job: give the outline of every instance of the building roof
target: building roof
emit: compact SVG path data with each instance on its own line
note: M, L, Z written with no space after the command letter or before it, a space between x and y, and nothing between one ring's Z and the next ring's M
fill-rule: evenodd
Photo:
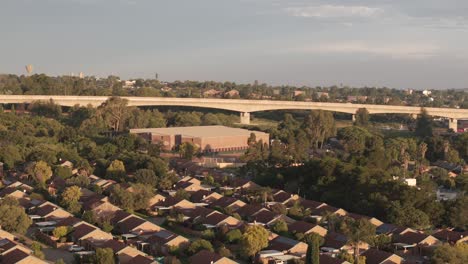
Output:
M367 250L363 253L361 255L366 257L366 263L371 264L379 264L383 262L387 259L393 255L393 253L391 253L384 251L376 249L372 249L372 248Z
M211 252L207 250L201 250L196 254L189 258L190 262L190 263L205 264L209 264L214 263L222 258L223 257L213 252Z
M46 204L46 205L40 207L35 210L35 214L40 216L44 217L48 215L54 211L58 209L58 207L50 204Z
M132 216L122 221L117 224L118 228L121 233L127 233L133 230L139 226L146 222L147 221L143 219L132 215Z
M111 219L111 223L114 224L114 225L128 217L132 215L131 214L123 210L119 210L115 212L113 218Z
M83 220L72 216L66 218L61 220L62 221L57 222L56 226L72 226L78 223L83 222Z
M129 263L142 264L149 264L156 263L155 261L149 258L142 255L138 255L136 256L127 262Z
M234 203L236 202L240 202L245 204L245 203L241 201L236 198L232 197L231 197L224 196L219 199L215 201L211 204L211 207L219 207L224 208L228 207Z
M293 198L293 194L284 191L280 191L273 195L273 200L276 202L283 203Z
M240 216L245 217L253 216L254 214L259 212L262 211L270 211L260 205L246 204L246 205L242 207L235 211L240 215Z
M22 260L30 256L30 255L23 251L19 249L14 249L6 254L1 256L1 263L6 264L13 264L17 263Z
M270 244L269 249L273 250L282 251L287 251L289 250L298 244L303 242L292 239L282 236L279 236L270 241Z
M192 193L190 197L190 200L195 203L199 203L203 201L206 198L215 193L216 192L205 190L199 190L197 191Z
M414 232L407 232L405 233L396 237L394 242L398 243L402 243L410 245L420 243L429 237L431 236L422 233Z
M203 222L205 224L207 224L215 226L219 224L223 221L229 217L230 216L217 212L212 214L211 214L204 219Z
M255 221L260 223L267 224L281 216L282 215L274 213L270 211L268 211L263 210L251 217L251 221Z
M0 248L1 252L4 252L16 246L17 244L10 240L5 238L4 238L0 240Z
M317 226L317 225L303 221L296 221L296 222L289 224L288 229L290 232L297 233L304 233L304 234L312 229Z
M252 133L267 135L267 133L256 131L252 131L244 129L227 127L217 125L219 126L200 126L180 127L154 128L130 129L130 133L148 133L164 135L181 135L191 137L211 137L234 136L248 136Z
M102 244L103 249L104 248L110 248L116 253L127 247L127 245L122 242L112 239L111 239Z
M92 232L98 228L92 226L88 224L83 223L83 224L76 226L74 229L72 236L77 240L81 239L84 236Z
M155 233L145 241L152 244L165 244L170 241L177 237L178 235L170 231L166 230L162 230L160 231Z
M462 239L468 236L468 231L462 232L458 232L445 229L443 229L433 234L432 236L442 241L448 242L451 243L455 243L461 239Z
M336 249L340 249L347 244L348 239L347 238L345 235L334 232L328 232L326 236L325 237L324 247L328 247Z
M319 259L319 263L322 264L338 264L349 263L341 259L331 257L331 256L324 254L320 254Z

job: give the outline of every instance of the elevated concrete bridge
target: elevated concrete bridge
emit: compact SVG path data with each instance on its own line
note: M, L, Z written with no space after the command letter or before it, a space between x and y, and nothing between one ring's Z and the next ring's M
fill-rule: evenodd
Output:
M249 124L250 120L250 113L255 112L273 110L322 110L336 112L347 113L353 115L361 108L366 108L370 114L408 114L414 117L421 113L421 107L407 106L381 105L341 103L311 102L284 101L264 100L223 99L191 98L146 97L145 97L121 97L128 100L128 106L174 106L195 107L219 109L240 112L240 122L243 124ZM90 105L96 107L100 105L110 97L106 96L66 96L44 95L0 95L0 104L9 104L30 103L36 101L47 101L52 99L56 104L64 106L70 106L79 105L83 106ZM433 116L449 118L449 127L457 131L457 119L468 119L468 109L442 108L435 108L427 107L426 110L429 115Z

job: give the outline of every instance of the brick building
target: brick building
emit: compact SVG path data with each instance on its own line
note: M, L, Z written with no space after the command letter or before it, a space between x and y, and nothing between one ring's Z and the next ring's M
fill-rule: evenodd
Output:
M247 140L253 132L256 137L257 141L261 140L268 144L269 142L269 134L263 132L246 130L247 129L234 128L223 126L194 126L192 127L181 127L159 128L135 129L131 129L130 133L139 135L153 144L161 143L165 150L170 150L174 149L181 144L188 142L192 143L198 146L202 152L217 152L243 150L248 148Z

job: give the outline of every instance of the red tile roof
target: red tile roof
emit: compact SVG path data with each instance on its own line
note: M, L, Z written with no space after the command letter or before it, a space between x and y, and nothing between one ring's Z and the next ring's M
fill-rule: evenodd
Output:
M122 242L115 240L111 239L107 241L100 247L105 248L110 248L116 253L127 247L127 245Z
M137 256L131 259L128 263L139 264L149 264L156 263L155 261L149 258L142 255L137 255Z
M215 262L221 259L222 257L219 255L213 252L211 252L207 250L201 250L201 251L189 258L190 263L203 264L210 264Z
M415 244L417 244L421 242L428 237L430 236L422 233L412 232L408 232L401 235L396 236L394 242L398 243L402 243L410 245Z
M1 263L4 264L13 264L17 263L22 260L28 257L30 255L19 249L14 249L6 254L1 256Z
M79 240L84 236L92 232L98 228L82 223L84 224L79 225L76 227L75 227L73 232L72 235L75 240L75 241Z
M139 218L135 216L132 216L117 224L117 226L119 231L124 234L124 233L128 233L132 231L134 229L146 222L146 220Z
M393 255L393 253L385 252L387 251L382 251L377 249L373 249L371 248L361 254L362 256L366 257L366 263L369 264L379 264L381 263Z
M445 229L444 229L437 232L432 235L433 236L438 239L449 243L455 243L461 239L467 236L468 236L468 231L462 232L458 232Z
M289 224L288 229L290 232L297 233L304 233L304 234L309 231L317 225L313 224L303 221L296 221L295 223Z

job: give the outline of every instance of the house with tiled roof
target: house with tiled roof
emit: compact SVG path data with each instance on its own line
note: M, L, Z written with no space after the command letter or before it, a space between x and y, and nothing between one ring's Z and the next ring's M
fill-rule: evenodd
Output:
M349 245L348 244L348 238L344 235L339 233L333 232L328 232L325 238L324 244L321 246L323 247L336 250L337 252L341 251L345 251L352 254L353 252L353 247ZM360 242L359 245L359 249L362 250L366 250L369 248L369 244L365 242Z
M459 232L451 230L446 229L442 229L431 235L441 241L452 244L452 245L455 244L459 243L468 242L468 231L463 232Z
M171 196L167 196L169 197L166 197L154 204L152 210L157 211L166 211L174 208L178 209L179 208L196 208L195 204L194 204L187 200L173 197Z
M319 221L325 216L330 214L333 215L343 216L347 215L347 212L343 209L334 207L327 204L326 204L313 209L311 209L310 212L310 217L311 217L318 220Z
M233 197L222 196L224 197L222 197L211 203L210 207L213 208L222 208L223 210L228 209L234 211L239 210L237 209L241 208L246 205L246 203Z
M144 241L150 244L151 252L155 255L160 253L165 254L169 253L170 248L185 248L190 243L188 239L184 237L167 230L161 230L153 234Z
M29 254L31 253L31 250L28 248L20 244L19 244L13 240L11 240L7 238L0 238L0 254L7 254L7 253L17 249Z
M364 256L366 259L366 264L390 264L388 263L395 264L399 264L403 262L403 258L395 254L388 252L376 249L371 248L362 253L361 256Z
M323 237L325 237L327 233L327 229L324 228L318 225L310 223L303 221L295 221L297 222L290 223L288 226L288 231L294 234L300 233L304 234L315 233Z
M50 202L47 202L47 201L40 204L32 209L34 215L37 215L47 220L58 220L67 218L73 215L60 207Z
M248 204L246 204L246 205L234 211L237 213L244 219L247 219L257 213L264 211L270 211L264 207L260 205Z
M188 259L190 263L203 264L236 264L239 262L236 262L228 258L220 256L219 254L206 250L202 250Z
M131 260L137 256L140 255L145 255L144 253L133 247L131 247L122 242L115 240L111 239L101 244L101 246L99 247L106 248L111 248L118 259L118 263L122 263L123 264L128 263L132 263Z
M119 210L115 212L114 213L111 218L110 223L115 226L118 223L132 216L133 215L123 210Z
M433 236L418 232L407 232L405 233L394 237L394 243L399 243L409 245L430 246L440 242L438 239Z
M290 254L302 257L306 255L308 245L306 243L292 239L282 236L278 236L271 241L270 240L268 249L272 250L276 250L282 252L286 254Z
M157 264L160 262L157 262L152 258L145 256L141 255L137 255L128 261L128 263L139 264Z
M275 222L283 218L283 215L272 212L268 210L263 210L259 212L254 214L250 217L249 218L249 222L251 223L264 225L269 226L273 225Z
M87 240L91 242L107 241L108 240L113 239L113 238L112 234L105 232L100 229L96 227L86 223L82 223L82 224L75 226L71 235L72 239L73 242L77 244L82 244L82 241Z
M216 192L205 190L200 190L191 194L190 199L190 201L197 205L200 204L204 205L208 205L219 199L223 197L222 195Z
M134 215L132 215L124 220L117 223L116 226L116 230L117 230L122 234L127 234L131 233L136 234L152 232L156 232L161 230L161 227Z
M374 217L369 217L364 215L353 213L348 213L347 212L346 217L354 218L352 219L357 220L364 219L368 221L372 224L377 227L383 225L384 223L378 219Z
M295 201L299 199L299 197L298 195L289 193L282 190L279 190L273 194L273 199L274 203L277 203L286 204L289 202Z
M7 252L9 253L0 254L0 263L5 264L47 264L48 262L42 260L23 251L19 249L14 249L14 250Z
M225 225L231 228L235 228L240 226L243 222L231 216L226 215L216 211L213 212L207 216L204 216L200 218L199 223L203 224L204 225L208 228L212 228L219 227Z
M326 254L320 254L319 257L319 263L322 264L351 264L350 262L337 258L335 258ZM392 263L387 263L390 264Z

